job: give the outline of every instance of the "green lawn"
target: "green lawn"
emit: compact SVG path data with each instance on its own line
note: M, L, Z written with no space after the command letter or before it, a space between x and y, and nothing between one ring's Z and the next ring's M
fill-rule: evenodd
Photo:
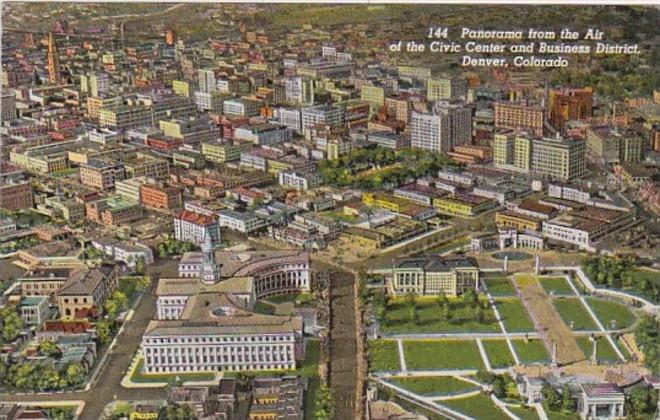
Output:
M271 304L265 301L259 301L255 302L254 311L258 313L270 315L274 314L276 308Z
M533 323L524 307L518 298L513 298L511 299L498 299L496 302L499 313L508 332L531 332L535 331Z
M607 339L601 336L597 341L597 357L600 362L611 362L615 363L620 361L615 351L612 347ZM586 359L590 360L593 349L593 343L589 337L583 337L576 337L576 341L583 353Z
M370 340L368 343L369 361L370 371L396 371L400 370L399 362L398 347L396 341L390 340Z
M632 325L636 320L635 314L626 306L617 302L590 297L586 298L587 302L605 328L609 329L613 327L616 329L623 329ZM613 320L615 324L611 324Z
M170 381L176 380L177 377L184 382L189 381L212 381L215 377L215 373L207 372L180 372L168 374L147 374L143 373L144 367L144 360L142 357L138 362L137 367L134 371L131 377L131 380L136 383L157 383L161 382L166 383Z
M555 308L563 320L570 329L571 325L573 321L573 330L579 331L586 330L597 330L597 326L588 312L578 298L561 298L553 300Z
M404 351L407 368L410 370L428 370L451 369L483 369L484 367L476 342L471 340L408 340L403 342Z
M464 398L441 401L438 403L465 414L476 419L501 420L509 420L508 416L498 408L494 404L488 397L482 394L480 394L475 396Z
M539 282L548 294L552 294L556 296L576 296L573 290L570 286L566 278L562 277L538 277Z
M417 305L419 317L418 324L411 320L407 305L401 298L390 303L385 313L385 318L381 323L381 332L385 334L420 333L431 333L486 332L500 332L492 308L483 309L484 321L480 322L475 319L475 314L473 309L465 305L458 299L450 299L452 319L448 321L442 318L440 308L435 298L426 298L418 300Z
M290 294L287 294L271 296L264 299L271 303L278 304L288 302L292 302L297 305L304 305L309 303L314 300L314 296L309 293L294 293Z
M578 414L579 413L573 413L561 412L551 411L547 409L545 409L545 411L549 420L577 420L580 418Z
M508 409L514 414L523 420L538 420L539 417L535 409L531 407L513 407L509 406Z
M300 376L308 378L308 388L305 394L305 418L310 419L314 418L312 415L314 411L313 409L315 402L317 392L320 386L319 368L320 356L320 341L317 339L311 339L306 342L306 348L305 359L299 369Z
M475 385L457 378L448 376L434 376L430 377L396 377L389 379L390 382L407 390L416 394L427 396L440 396L458 394L478 389L479 387Z
M515 361L509 350L506 340L483 340L482 342L492 368L502 368L515 365Z
M548 362L550 359L544 344L541 340L534 339L526 342L525 340L513 340L512 343L515 350L521 362L522 363L529 364L539 362Z
M513 285L512 281L509 277L501 276L486 276L481 280L483 280L488 290L492 295L496 297L501 296L515 296L515 289Z

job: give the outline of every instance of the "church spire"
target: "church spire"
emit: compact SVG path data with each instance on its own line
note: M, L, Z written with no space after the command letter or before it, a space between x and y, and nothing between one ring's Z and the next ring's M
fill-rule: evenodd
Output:
M50 84L55 85L59 84L61 79L59 64L59 55L53 34L51 31L48 38L48 75Z

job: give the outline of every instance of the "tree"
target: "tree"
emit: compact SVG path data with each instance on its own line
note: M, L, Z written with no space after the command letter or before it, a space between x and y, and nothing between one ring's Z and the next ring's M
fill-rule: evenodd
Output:
M52 390L59 389L61 385L61 379L58 371L53 367L49 365L44 366L40 366L36 380L36 388L40 390Z
M87 373L85 368L79 363L71 363L64 369L64 378L68 386L74 386L82 384L84 381Z
M54 341L48 340L43 340L39 345L38 349L39 353L45 356L52 357L60 357L62 353L60 349Z
M414 322L416 314L417 314L417 308L413 305L408 305L407 307L408 317L409 321Z
M124 311L128 308L128 299L125 293L121 291L117 290L112 294L110 299L106 302L105 307L109 317L113 319L120 313Z
M2 326L1 334L2 338L5 342L13 342L20 334L23 328L23 322L15 306L7 306L0 311L0 323Z
M448 322L451 322L452 318L452 313L449 304L446 304L441 307L440 314L442 318Z
M151 286L151 278L148 276L143 276L137 280L136 289L139 292L143 293L147 291L148 291Z
M481 305L477 305L475 309L474 308L475 314L475 319L479 322L483 322L485 318L485 315L483 307Z
M407 292L405 296L405 302L406 306L410 307L414 307L416 303L416 296L414 293L410 292Z
M177 405L179 404L168 404L166 408L162 410L158 417L159 419L164 420L196 420L198 417L191 405L185 404Z
M571 390L569 386L566 384L562 387L561 398L561 406L564 411L575 411L575 401L573 398Z
M555 388L548 384L545 384L541 391L543 398L544 402L548 408L552 411L556 411L559 409L561 402L561 397L559 393Z
M112 337L113 328L112 324L109 320L103 319L98 321L96 325L96 333L99 340L103 345L109 342Z
M447 304L448 304L448 300L444 291L440 291L437 298L438 305L442 307L443 306Z
M501 376L496 376L493 381L491 386L492 386L493 393L499 398L503 398L506 397L506 383L503 377Z
M464 292L464 293L462 297L464 303L472 307L476 306L479 302L477 292L473 289L469 289Z
M315 404L315 412L314 412L316 419L321 420L329 420L334 417L335 405L335 401L333 393L327 386L321 386L317 393Z
M146 264L145 257L140 255L137 259L135 269L136 273L140 275L144 275L146 272Z
M651 396L648 388L644 387L641 387L634 389L630 396L627 400L627 409L628 413L637 416L641 416L649 411L649 409L654 407L650 404L651 400Z

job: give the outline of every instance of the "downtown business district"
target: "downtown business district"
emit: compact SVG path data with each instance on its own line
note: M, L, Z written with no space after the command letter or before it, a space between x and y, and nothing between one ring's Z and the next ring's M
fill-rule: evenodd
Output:
M327 363L327 322L320 321L328 271L313 269L313 261L366 276L358 267L373 271L371 289L395 303L444 296L458 312L469 295L486 296L489 274L503 266L491 255L510 247L543 257L554 251L561 266L567 251L613 255L623 248L655 263L657 239L646 227L660 210L658 183L660 91L614 103L590 86L548 86L542 74L493 69L490 73L438 74L423 66L395 63L384 55L376 67L361 44L374 41L359 31L344 30L335 34L307 25L276 38L243 23L229 28L226 37L191 43L166 28L151 40L113 37L114 27L82 31L62 20L46 33L6 32L3 37L0 189L2 261L20 274L2 274L2 393L82 388L92 379L105 354L123 346L121 333L108 348L121 324L128 325L144 294L156 294L156 306L124 383L138 389L150 375L157 387L210 373L214 385L178 384L168 389L168 401L133 404L126 417L155 419L167 404L188 405L204 418L301 418L319 410L303 396L318 391L308 376L298 376L310 355L308 349L321 339L321 363ZM626 393L603 375L571 384L582 418L622 418ZM382 400L382 387L391 387L390 378L371 368L368 411L373 419L406 412L399 404ZM543 379L511 369L525 402L539 406ZM395 392L422 407L451 418L463 416L441 404L394 387ZM38 406L2 404L6 418L44 414ZM59 375L60 381L42 382L32 373L33 389L21 388L18 370ZM249 398L237 398L245 380L237 372L262 373L249 384ZM441 245L462 255L418 254L422 249ZM563 364L548 338L542 343L552 356L543 366ZM233 5L222 12L229 19L240 19L244 8ZM640 374L635 379L658 389L658 378ZM392 255L383 267L370 266L381 254ZM498 398L497 413L516 418ZM596 332L614 344L609 326ZM504 257L503 277L515 262ZM623 306L632 307L635 299L622 298ZM172 261L175 272L160 271ZM646 372L639 362L630 372ZM408 374L405 364L394 372Z

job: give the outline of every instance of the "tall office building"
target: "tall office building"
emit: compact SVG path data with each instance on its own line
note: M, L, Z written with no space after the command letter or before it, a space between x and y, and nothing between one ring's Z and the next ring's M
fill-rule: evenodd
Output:
M411 146L413 147L436 152L446 152L451 151L453 147L459 145L470 144L472 124L471 119L471 111L463 107L459 104L454 104L446 102L439 102L435 104L433 114L425 114L413 112L411 120Z
M519 130L525 130L536 136L543 136L544 111L541 106L530 105L525 103L505 102L497 102L494 106L494 123L496 128Z
M50 32L48 40L48 66L49 84L60 84L61 78L59 63L59 55L55 41L52 32Z
M9 122L13 121L17 119L16 109L15 93L9 93L5 90L2 94L0 100L1 113L0 118L0 124L4 124L5 121Z
M314 82L313 80L300 77L293 77L286 80L285 85L285 101L292 104L303 104L310 105L314 103L314 98L315 94L314 89Z
M212 92L216 90L216 79L214 70L210 69L198 69L198 75L199 91L206 93Z
M467 98L467 80L460 78L435 78L433 79L429 79L427 85L427 97L428 101L434 101L441 100Z
M495 167L528 173L532 173L560 180L567 181L582 177L586 173L585 142L576 140L559 138L532 138L525 136L515 136L511 133L496 134L494 138L494 163Z
M341 108L329 105L322 105L318 106L303 108L301 113L302 119L302 128L303 132L307 128L317 124L321 124L333 126L341 124L343 121L343 116Z
M593 94L593 89L589 87L578 89L564 89L550 90L548 93L548 120L553 127L558 130L563 131L567 121L572 120L579 120L588 118L592 116Z

